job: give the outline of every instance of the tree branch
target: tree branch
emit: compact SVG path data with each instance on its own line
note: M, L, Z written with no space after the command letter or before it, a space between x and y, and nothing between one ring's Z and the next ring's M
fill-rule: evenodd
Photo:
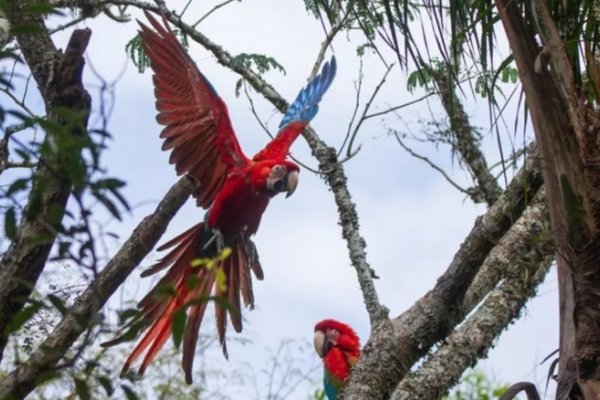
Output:
M478 218L473 228L461 246L447 270L439 279L434 288L419 300L408 310L393 320L384 320L374 328L345 391L344 399L380 399L387 398L400 381L417 361L426 354L433 345L447 336L457 324L461 322L470 310L464 308L465 294L488 256L492 250L520 216L531 199L541 186L542 180L538 171L526 162L526 167L522 168L505 191L484 216Z
M494 177L490 172L485 158L479 147L478 141L474 134L474 129L471 125L468 117L460 100L456 94L453 84L453 78L448 74L430 67L426 68L438 89L439 94L446 112L450 119L450 128L454 135L456 141L454 148L458 152L472 174L477 183L477 187L481 193L480 196L471 195L474 202L480 202L484 199L489 206L492 205L498 198L502 192L501 188L498 184Z
M89 327L97 313L116 290L154 247L166 229L170 221L179 209L189 197L194 187L191 179L183 177L174 185L170 189L161 201L154 212L142 220L130 237L80 296L75 301L70 311L60 322L46 339L31 355L27 361L13 371L0 382L0 399L11 398L23 398L34 389L41 374L52 369L64 355L82 333Z
M494 249L485 263L479 275L494 275L503 273L505 277L502 283L488 295L476 312L448 336L440 347L415 371L408 374L401 382L391 398L395 400L408 399L428 399L441 398L450 388L456 384L464 371L485 355L495 340L513 319L518 317L522 308L535 293L538 286L544 279L552 263L554 250L545 193L542 187L537 193L531 204L498 245ZM478 296L467 295L462 307L466 310L472 309L489 290L477 290Z

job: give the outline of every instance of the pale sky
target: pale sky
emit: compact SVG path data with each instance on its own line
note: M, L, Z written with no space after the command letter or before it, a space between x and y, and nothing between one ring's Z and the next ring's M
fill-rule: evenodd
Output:
M344 165L366 243L368 261L382 279L375 281L380 300L396 317L430 289L448 264L477 217L486 211L449 185L439 173L407 154L387 133L387 127L418 133L431 114L443 115L439 103L435 100L400 110L403 123L394 116L367 121L356 140L363 147L356 157ZM256 310L244 313L245 326L239 337L253 342L242 347L230 343L230 362L224 368L249 363L259 370L269 356L265 348L274 349L283 338L312 339L314 323L324 318L336 318L353 326L365 343L370 328L354 270L350 265L333 198L323 180L304 169L297 192L289 199L277 196L267 210L255 239L266 278L255 285ZM122 224L110 223L110 228L125 238L142 217L150 212L177 178L166 154L160 150L150 72L140 75L124 53L124 45L136 32L135 22L122 25L102 18L86 22L93 32L86 57L107 81L115 80L124 67L125 73L116 85L114 109L108 125L114 139L103 160L110 173L127 181L126 196L132 205L138 205ZM247 0L224 7L199 26L200 31L232 53L262 53L277 59L288 73L270 72L266 79L290 102L305 83L323 39L321 24L306 12L301 1ZM548 365L537 364L557 347L557 284L553 270L535 299L529 303L521 319L506 331L478 368L504 384L530 379L544 387ZM337 147L343 140L354 107L358 62L355 47L363 42L361 35L340 35L333 43L339 71L311 125L327 143ZM251 114L246 97L235 98L234 89L238 76L218 64L206 50L194 45L190 54L228 105L232 122L245 152L251 156L269 140ZM394 70L376 103L375 111L418 98L422 93L408 94L401 70ZM447 148L414 144L416 148L441 166L457 181L469 186L468 175L453 163ZM139 273L159 256L154 251L133 274L112 302L142 298L152 279L139 280ZM205 213L190 200L173 220L161 243L196 223ZM385 69L375 56L366 59L363 104ZM282 116L260 96L253 95L260 117L274 133ZM475 124L485 126L489 114L484 100L468 100L468 111ZM301 137L291 150L293 155L311 167L317 165ZM498 161L496 138L484 130L484 151L491 153L490 162ZM185 19L192 22L214 5L194 2ZM55 41L64 48L68 34L58 34ZM85 83L99 83L86 67ZM170 8L181 9L185 1L168 1ZM212 320L203 323L203 333L212 333ZM291 399L306 399L306 391L298 390ZM320 381L320 369L314 377ZM505 132L507 144L511 133Z

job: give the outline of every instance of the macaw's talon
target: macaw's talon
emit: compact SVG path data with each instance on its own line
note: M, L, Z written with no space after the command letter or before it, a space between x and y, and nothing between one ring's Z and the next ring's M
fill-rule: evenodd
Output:
M254 243L251 239L245 239L245 249L248 259L248 268L254 272L255 277L259 280L263 280L264 274L260 262L258 253L256 247Z
M210 253L210 248L216 245L216 255L221 254L225 246L224 238L221 232L217 229L212 229L212 237L206 242L202 248L202 251L205 252Z

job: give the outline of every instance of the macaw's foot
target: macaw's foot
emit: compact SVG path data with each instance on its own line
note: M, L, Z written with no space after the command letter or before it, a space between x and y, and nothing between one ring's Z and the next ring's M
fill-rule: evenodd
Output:
M253 271L255 275L258 280L263 280L264 276L255 245L251 239L248 238L244 240L244 244L247 262L249 268Z
M202 248L203 252L216 256L216 255L221 253L225 246L224 238L219 229L214 229L210 231L212 236L207 240Z

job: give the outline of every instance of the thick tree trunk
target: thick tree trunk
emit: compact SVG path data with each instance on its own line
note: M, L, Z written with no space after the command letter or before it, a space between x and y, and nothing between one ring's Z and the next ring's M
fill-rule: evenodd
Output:
M50 150L41 155L33 180L33 186L15 238L3 257L0 266L0 361L8 336L7 327L26 302L46 264L48 256L58 233L73 183L68 176L68 158L62 150L54 151ZM43 22L42 15L31 11L37 2L29 0L12 1L11 25L15 27L30 27L16 35L21 51L30 68L45 102L48 121L54 122L61 127L66 127L64 134L71 136L85 135L90 106L90 98L80 81L84 63L83 54L87 46L91 32L87 29L74 32L64 55L56 49ZM82 118L75 124L65 120L63 109L68 109ZM51 148L50 143L57 140L54 132L46 131L45 148Z
M515 2L504 0L496 0L497 7L508 37L524 88L540 152L557 252L561 322L559 386L556 398L600 399L600 267L599 221L600 217L600 177L597 135L600 126L596 116L585 103L585 97L576 84L571 63L566 53L563 41L544 1L536 0L532 1L532 10L536 20L536 31L526 20ZM544 44L543 49L537 45L535 34L539 34Z

